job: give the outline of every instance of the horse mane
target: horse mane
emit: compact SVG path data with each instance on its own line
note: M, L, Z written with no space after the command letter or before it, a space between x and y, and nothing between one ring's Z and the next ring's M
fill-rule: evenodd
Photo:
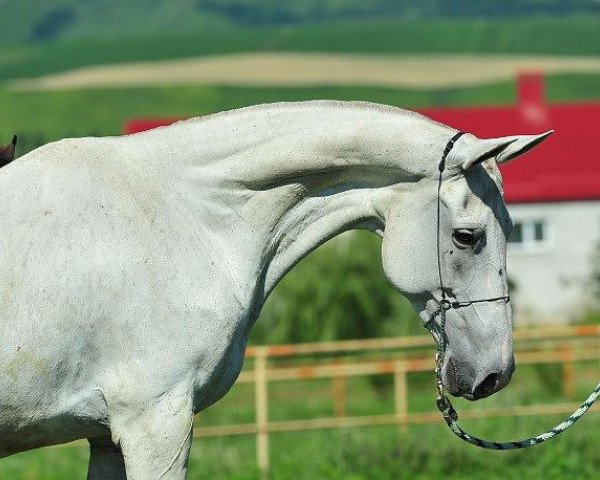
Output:
M17 141L17 137L18 136L14 135L12 141L8 144L0 147L0 167L4 166L12 162L14 158L16 145Z
M171 125L180 125L201 123L207 121L226 117L242 113L250 113L273 109L292 108L351 109L360 109L376 111L383 113L403 115L425 120L444 127L448 126L419 113L394 106L364 101L347 101L324 99L316 100L293 102L284 102L266 103L233 109L202 116L193 117L175 122Z

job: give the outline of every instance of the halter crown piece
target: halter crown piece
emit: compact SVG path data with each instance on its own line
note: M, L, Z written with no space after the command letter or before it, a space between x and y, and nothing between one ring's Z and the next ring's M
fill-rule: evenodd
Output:
M583 416L600 396L600 382L593 391L577 410L558 425L537 436L510 442L497 442L485 440L468 434L457 424L458 415L446 394L441 377L442 366L447 346L447 337L445 333L446 313L449 309L456 309L469 306L476 303L502 301L507 302L511 299L508 295L485 299L464 301L450 300L447 295L443 281L441 262L440 231L441 205L441 188L447 157L456 142L465 132L459 131L448 141L439 164L439 176L437 194L437 257L441 299L437 302L438 306L424 325L438 342L438 348L435 356L436 366L435 371L438 396L436 400L436 404L452 432L464 441L485 449L500 450L508 450L524 448L539 444L563 432ZM435 321L436 316L440 317L439 325Z

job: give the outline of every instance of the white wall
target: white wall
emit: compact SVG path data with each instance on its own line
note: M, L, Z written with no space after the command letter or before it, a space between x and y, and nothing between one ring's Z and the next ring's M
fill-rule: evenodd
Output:
M591 271L592 257L595 249L600 242L600 200L596 201L548 203L540 204L512 204L508 206L514 221L530 221L541 220L545 221L547 238L544 242L532 244L529 248L520 248L516 245L509 244L507 265L509 277L518 285L514 296L516 310L516 322L522 324L528 322L565 322L581 311L589 299L587 295Z

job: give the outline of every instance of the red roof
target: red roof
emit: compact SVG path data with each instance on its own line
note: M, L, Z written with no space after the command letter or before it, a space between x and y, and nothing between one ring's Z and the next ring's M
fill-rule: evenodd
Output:
M554 133L541 144L520 158L501 166L507 203L570 201L600 199L600 159L596 153L598 129L596 122L600 119L600 103L545 104L543 97L543 79L541 74L524 74L519 77L519 103L514 106L498 106L421 109L421 113L460 130L468 131L481 138L520 134L538 134L553 129Z
M169 125L181 119L181 117L168 117L164 118L138 118L132 119L127 122L124 127L124 134L133 134L163 126Z
M537 73L521 74L518 83L519 100L516 106L503 106L465 107L420 109L420 112L440 122L483 138L521 134L538 134L553 129L554 133L540 145L517 160L501 166L507 203L570 201L600 199L600 160L596 153L598 128L595 123L600 117L600 102L547 105L544 101L544 85L542 75ZM177 118L133 119L125 127L125 133L133 133L173 123Z

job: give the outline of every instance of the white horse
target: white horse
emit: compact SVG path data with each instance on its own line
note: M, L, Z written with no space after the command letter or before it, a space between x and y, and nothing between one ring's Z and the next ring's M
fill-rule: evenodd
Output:
M299 260L328 239L348 229L365 228L381 236L384 271L391 282L427 320L441 298L436 259L436 204L438 163L455 130L403 109L364 103L318 101L257 106L186 121L167 127L124 137L66 139L43 146L0 169L0 456L86 437L91 445L89 479L185 479L194 414L217 401L230 389L240 371L249 332L272 288ZM506 295L505 243L512 225L503 201L501 183L496 163L511 159L540 142L545 136L520 136L481 140L467 133L458 139L447 157L441 193L440 247L446 296L463 300ZM506 386L514 369L510 303L489 302L449 311L446 332L449 341L442 378L451 393L476 400Z

